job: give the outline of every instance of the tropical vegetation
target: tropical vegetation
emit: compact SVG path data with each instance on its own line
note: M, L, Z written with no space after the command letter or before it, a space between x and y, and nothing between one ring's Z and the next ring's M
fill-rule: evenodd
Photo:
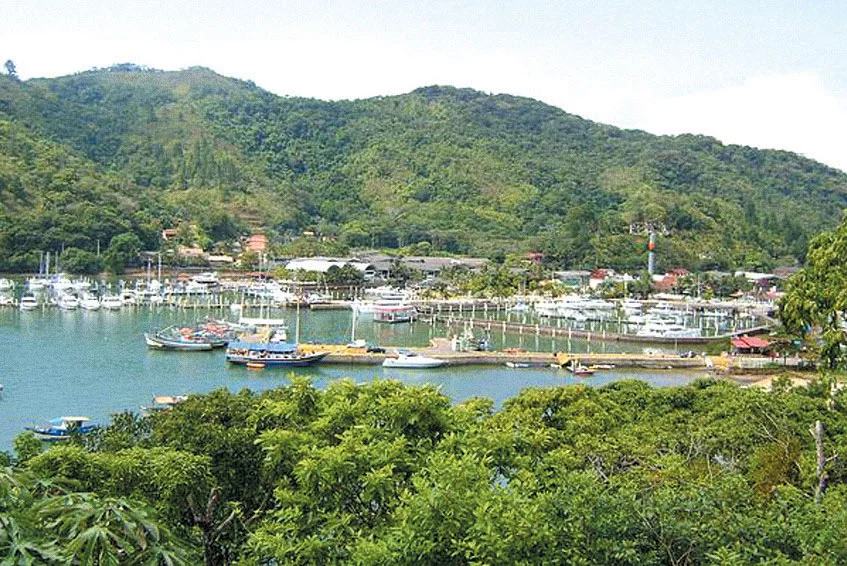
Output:
M786 380L776 380L773 392L743 388L724 380L704 380L685 387L653 388L640 381L621 381L597 389L584 385L525 390L495 410L491 400L477 397L455 405L432 385L413 387L391 380L360 384L340 379L319 390L305 378L292 378L290 385L262 393L213 391L145 419L123 413L95 435L41 452L26 436L17 439L17 465L0 473L0 548L16 563L110 564L114 563L297 564L844 564L847 558L847 468L839 457L847 448L847 402L824 378L807 388L791 389Z

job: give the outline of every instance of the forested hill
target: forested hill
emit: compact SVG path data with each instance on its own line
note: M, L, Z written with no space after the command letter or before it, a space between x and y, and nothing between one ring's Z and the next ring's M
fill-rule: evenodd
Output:
M727 145L706 136L657 136L595 123L530 99L445 87L425 87L404 95L338 102L274 96L249 82L226 78L204 68L164 72L123 65L59 78L25 81L0 76L0 270L32 266L37 250L61 249L62 244L88 250L122 232L135 232L148 248L156 248L159 229L184 221L197 224L205 244L234 238L258 225L281 237L312 228L348 246L398 247L425 241L437 250L498 256L531 250L543 251L551 263L570 266L607 265L628 268L643 265L644 236L629 233L649 221L659 228L660 267L684 266L690 268L765 267L802 260L809 236L837 224L847 203L847 174L791 153Z

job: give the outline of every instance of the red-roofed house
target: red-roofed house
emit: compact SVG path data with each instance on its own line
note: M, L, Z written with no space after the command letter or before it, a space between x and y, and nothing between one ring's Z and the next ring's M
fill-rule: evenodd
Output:
M654 281L653 285L656 290L663 291L669 291L676 288L678 285L679 279L679 275L673 272L665 274L664 278Z
M763 353L763 350L768 347L769 341L762 338L750 336L743 336L730 339L733 349L733 353L740 354L759 354Z
M247 238L246 243L246 249L249 251L259 253L266 251L268 246L268 240L267 236L260 234L255 234Z

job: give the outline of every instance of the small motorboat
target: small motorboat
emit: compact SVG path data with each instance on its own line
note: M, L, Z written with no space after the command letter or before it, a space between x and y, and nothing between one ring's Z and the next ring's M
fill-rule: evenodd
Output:
M81 416L65 416L52 420L49 425L34 427L28 427L25 429L33 432L38 439L46 441L51 441L68 440L75 434L86 434L97 428L96 425L89 424L90 418Z
M385 359L382 365L386 368L399 369L425 369L441 367L448 364L447 360L422 356L412 352L398 351L398 357Z
M510 361L505 363L506 367L508 367L514 369L520 369L529 368L532 366L528 363L520 362L514 362Z
M80 301L76 296L69 294L62 294L59 298L57 303L60 309L66 311L70 311L78 309L80 305Z
M167 395L163 396L155 396L151 405L141 407L141 415L148 416L155 413L171 409L178 404L184 401L188 398L186 395Z
M102 298L101 305L104 309L111 310L119 310L125 305L121 297L116 295L107 295Z
M82 309L91 311L95 311L101 309L101 303L99 299L95 296L89 294L85 294L78 304Z
M579 364L573 364L567 368L575 375L578 376L589 376L594 374L595 372L594 370L586 366Z
M21 310L33 310L39 307L39 303L36 295L29 294L21 297L20 301L19 306Z

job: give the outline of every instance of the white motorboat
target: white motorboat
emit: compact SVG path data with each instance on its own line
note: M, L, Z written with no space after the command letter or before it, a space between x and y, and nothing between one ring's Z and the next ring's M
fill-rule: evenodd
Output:
M81 293L90 290L92 286L92 282L87 279L77 279L72 281L72 287L76 292Z
M60 309L68 311L78 309L80 305L80 300L76 296L69 294L62 294L59 298L57 303Z
M635 315L640 315L642 311L642 302L631 299L626 299L621 302L620 305L623 312L630 318Z
M33 310L38 308L39 304L38 300L36 296L32 294L28 294L22 296L20 300L19 306L21 310Z
M73 282L67 278L64 274L59 274L54 276L50 282L50 285L54 292L61 295L66 294L72 291L74 286Z
M646 323L636 334L641 337L674 338L697 338L701 337L701 332L699 328L688 328L683 325L658 320Z
M388 323L402 323L411 322L416 314L416 308L412 305L403 304L397 305L385 305L378 303L373 307L373 316L375 322Z
M50 283L50 280L40 277L33 277L28 279L26 283L27 289L32 292L44 290Z
M121 294L121 299L124 306L132 306L136 305L138 301L138 297L137 293L133 290L128 289L124 289Z
M14 300L10 297L5 295L0 295L0 307L4 307L11 306L14 304Z
M215 286L220 284L220 282L217 273L213 272L203 272L193 277L192 280L195 282L205 286Z
M449 361L436 358L421 356L415 353L411 352L398 351L398 358L386 358L382 364L384 368L403 369L424 369L441 367L447 365Z
M195 280L191 280L186 283L184 287L184 293L190 295L204 295L209 293L209 289L207 285L199 282Z
M245 329L250 328L258 328L265 327L286 330L287 326L285 319L281 318L261 317L248 317L240 316L237 325L240 327Z
M87 294L79 301L79 305L83 310L95 311L101 309L101 303L99 299L93 295Z
M521 300L515 304L505 309L510 312L523 313L528 312L532 310L531 304L526 303Z
M14 281L4 278L0 278L0 293L5 292L12 291L15 286Z
M101 305L104 309L111 310L118 310L122 308L124 304L122 299L118 296L114 295L107 295L102 298Z

